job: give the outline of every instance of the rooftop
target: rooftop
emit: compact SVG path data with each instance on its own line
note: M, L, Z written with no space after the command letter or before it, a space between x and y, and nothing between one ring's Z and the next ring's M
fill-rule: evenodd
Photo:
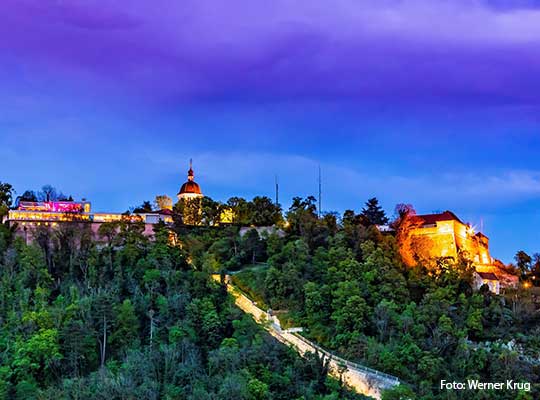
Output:
M482 279L487 280L499 280L497 276L494 273L490 272L477 272L477 273Z
M441 213L433 214L415 215L410 218L415 222L422 223L420 224L427 225L436 224L436 222L445 221L449 221L454 220L463 223L453 212L447 210Z

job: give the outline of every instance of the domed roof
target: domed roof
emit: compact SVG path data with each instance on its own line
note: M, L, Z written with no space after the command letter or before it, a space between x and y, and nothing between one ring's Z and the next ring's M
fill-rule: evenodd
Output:
M192 160L190 160L190 168L188 172L188 180L182 185L178 194L179 199L183 194L199 195L202 196L202 192L199 185L194 181L194 172L192 168Z
M182 185L178 194L178 195L190 193L191 194L202 194L200 187L195 181L187 181Z

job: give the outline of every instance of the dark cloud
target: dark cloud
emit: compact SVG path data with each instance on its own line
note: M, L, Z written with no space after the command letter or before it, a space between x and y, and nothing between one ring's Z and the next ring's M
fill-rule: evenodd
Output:
M154 103L227 100L244 102L301 99L376 101L460 103L464 101L479 104L539 104L540 95L540 13L530 1L512 7L506 2L451 1L447 2L415 1L362 2L342 0L330 4L321 1L275 2L271 4L249 1L188 1L178 2L133 0L128 2L110 1L8 1L5 6L0 29L0 44L4 51L0 57L30 64L34 73L45 70L63 77L67 85L103 83L116 89L116 94Z

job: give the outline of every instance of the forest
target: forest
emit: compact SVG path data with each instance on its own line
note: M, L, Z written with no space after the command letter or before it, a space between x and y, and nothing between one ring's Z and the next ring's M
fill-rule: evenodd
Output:
M187 233L195 266L200 270L218 272L224 269L233 276L233 282L261 306L274 310L284 326L301 326L308 338L348 359L399 377L404 384L384 394L383 399L538 399L540 372L540 316L531 291L526 289L506 289L503 295L493 295L486 286L475 292L472 288L473 264L465 258L432 260L410 267L405 266L398 251L400 212L412 210L408 205L398 205L394 222L398 234L382 234L376 226L391 222L375 199L370 199L359 214L349 209L341 215L333 213L319 215L314 197L295 198L281 221L273 221L282 227L282 231L248 231L241 237L232 230L210 231L201 229ZM475 379L486 382L504 382L508 379L533 384L532 391L440 391L440 383L442 379L460 382ZM529 270L522 276L528 279L539 272L529 262Z
M271 337L234 306L225 289L208 278L210 274L230 273L234 283L262 307L273 310L285 326L302 326L304 335L345 358L399 377L403 384L383 394L383 399L533 399L539 397L540 363L540 317L528 291L517 288L497 297L484 288L477 292L472 291L472 264L467 260L441 260L406 268L400 257L396 235L381 233L375 226L390 222L374 198L358 213L349 209L342 214L318 212L314 197L295 198L285 213L269 199L260 197L250 201L235 197L225 204L236 216L230 224L216 224L222 204L205 197L194 211L192 205L178 203L173 210L174 226L156 225L154 241L142 235L142 224L121 222L101 225L98 239L93 238L87 224L80 222L65 223L54 229L36 227L35 242L27 244L6 225L0 227L0 398L13 399L361 399L339 381L327 377L327 367L317 354L303 359ZM440 379L531 382L533 391L441 391ZM0 196L0 214L12 205L8 195Z
M58 228L36 227L34 243L27 244L6 225L0 225L0 399L194 399L360 399L365 398L348 390L342 383L327 376L328 365L316 354L303 360L292 350L277 342L253 321L234 306L225 289L208 278L208 272L194 267L189 261L192 256L189 245L171 244L171 230L163 225L155 225L155 240L150 241L142 233L142 224L125 222L102 224L99 234L102 241L92 237L88 224L72 222L60 224ZM5 195L0 201L8 203Z

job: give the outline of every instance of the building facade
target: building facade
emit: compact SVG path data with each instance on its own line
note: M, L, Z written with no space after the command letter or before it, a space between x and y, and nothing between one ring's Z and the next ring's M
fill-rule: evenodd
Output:
M167 196L158 196L162 201L160 207L166 203L162 210L151 212L126 214L128 213L93 212L90 201L46 201L38 202L20 201L15 209L9 210L3 221L16 228L15 233L24 237L29 241L33 241L33 231L37 228L49 227L54 228L63 223L75 222L89 224L97 239L99 227L104 223L116 222L143 223L145 227L144 234L152 237L154 225L160 222L168 224L173 222L170 200ZM177 195L179 201L188 204L195 199L201 199L203 195L199 185L194 180L194 173L191 159L186 183L182 185Z
M470 224L462 222L452 211L445 211L437 214L416 215L410 216L411 224L410 236L418 243L417 247L421 251L425 252L424 256L431 258L449 257L457 260L460 255L465 258L473 261L475 265L492 265L494 261L489 252L489 238L480 232L476 232ZM421 244L424 240L425 245Z
M480 232L476 232L471 224L463 222L452 211L445 211L441 213L409 216L407 223L407 240L400 243L400 250L406 264L413 266L420 260L449 259L457 261L461 258L471 261L475 269L474 283L476 290L486 283L491 292L499 294L501 288L517 286L519 279L505 270L503 264L490 255L488 237Z
M84 223L89 225L93 234L97 239L99 227L104 223L116 222L143 223L145 228L143 232L146 236L153 236L153 226L161 221L168 223L172 223L172 216L168 213L159 211L150 213L136 213L132 214L97 212L92 212L90 202L61 201L62 202L20 202L15 210L10 210L4 220L4 222L8 222L9 226L16 228L15 234L24 237L27 242L33 241L34 233L35 228L49 227L53 229L64 223Z

